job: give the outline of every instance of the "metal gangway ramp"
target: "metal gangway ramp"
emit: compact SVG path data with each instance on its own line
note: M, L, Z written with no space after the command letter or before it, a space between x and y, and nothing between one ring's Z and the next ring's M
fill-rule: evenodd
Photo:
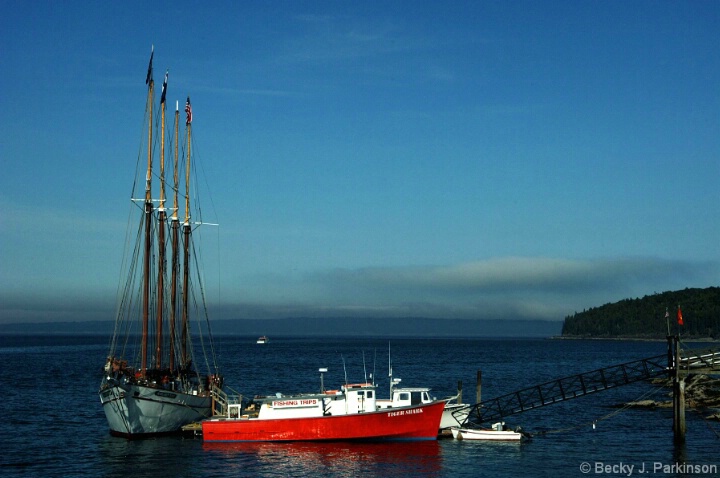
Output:
M561 378L523 389L454 411L453 416L461 425L478 427L483 423L502 421L505 417L560 402L616 387L668 374L668 354L656 356Z

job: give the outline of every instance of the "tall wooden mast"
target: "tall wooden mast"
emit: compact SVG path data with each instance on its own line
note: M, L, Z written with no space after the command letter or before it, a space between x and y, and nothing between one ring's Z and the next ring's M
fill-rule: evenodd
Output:
M175 343L177 304L177 286L179 259L179 252L178 245L179 241L178 232L179 226L178 213L178 198L179 178L178 173L179 119L179 114L178 105L176 101L175 122L175 144L174 157L173 188L174 192L173 211L171 218L171 239L172 243L171 276L171 294L170 307L169 340L169 367L172 373L175 367Z
M155 368L162 369L163 318L164 320L164 279L166 271L166 254L165 233L166 221L165 198L165 121L166 104L165 101L167 88L168 72L166 72L165 78L163 84L161 98L161 135L160 142L161 146L160 153L160 190L158 222L158 260L157 283L157 297L156 336L156 347Z
M183 225L184 247L184 253L183 262L184 266L183 275L183 293L181 341L183 366L187 366L188 362L188 314L189 288L190 258L189 252L191 227L190 222L191 218L190 213L190 179L191 157L191 133L192 113L191 108L190 99L188 96L185 109L187 115L186 119L187 141L186 173L185 182L185 220Z
M147 367L148 329L150 302L150 264L152 240L151 229L152 214L153 210L151 184L152 186L152 146L153 124L154 81L152 78L152 53L146 81L148 88L147 108L148 112L148 155L144 212L144 241L143 282L142 287L143 291L142 308L142 335L141 358L141 376L145 378Z

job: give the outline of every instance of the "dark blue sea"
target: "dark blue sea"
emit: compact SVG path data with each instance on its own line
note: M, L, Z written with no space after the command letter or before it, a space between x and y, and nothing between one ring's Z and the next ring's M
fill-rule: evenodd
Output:
M383 444L317 443L204 444L201 438L176 437L131 441L110 436L97 393L109 338L90 336L0 337L2 405L0 474L4 476L195 477L301 477L416 476L420 477L617 476L717 476L720 465L720 423L704 420L712 411L688 411L686 445L676 447L673 442L671 409L617 409L612 405L640 398L666 400L668 390L644 382L545 407L506 418L508 425L536 434L531 440L521 443L482 443L445 439L434 442L388 443ZM380 396L387 394L389 342L394 374L404 386L430 386L438 399L455 394L460 380L463 384L463 402L474 402L477 371L482 370L482 397L490 398L552 379L666 353L666 343L658 342L521 339L352 339L270 337L270 344L255 345L255 337L222 337L215 340L227 386L246 395L316 391L320 386L319 367L328 367L324 377L325 388L338 388L341 383L364 381L374 370Z

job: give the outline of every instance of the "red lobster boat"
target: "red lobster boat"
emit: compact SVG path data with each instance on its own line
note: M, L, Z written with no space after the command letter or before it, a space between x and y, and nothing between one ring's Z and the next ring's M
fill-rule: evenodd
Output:
M267 397L259 400L260 406L256 416L251 410L243 410L241 403L228 403L226 416L217 416L202 422L203 441L210 442L265 441L385 441L436 440L440 423L446 401L439 400L411 406L377 409L375 387L368 383L343 386L342 390L313 394Z

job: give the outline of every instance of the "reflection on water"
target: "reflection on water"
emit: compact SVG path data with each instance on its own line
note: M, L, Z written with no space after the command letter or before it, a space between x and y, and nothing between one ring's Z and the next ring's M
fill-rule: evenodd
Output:
M229 463L254 463L260 475L279 473L286 476L301 474L311 476L315 473L323 473L331 470L334 476L359 476L371 469L375 473L405 473L417 475L436 475L442 468L441 448L437 441L418 441L413 442L362 443L354 442L297 442L285 443L263 442L221 443L204 443L203 448L210 454L215 455L215 459Z
M131 440L111 436L108 432L98 442L98 452L102 466L102 475L107 476L127 476L129 471L137 472L145 476L170 476L174 477L191 476L193 470L197 470L197 455L201 450L202 444L201 440L189 439L171 436L145 439Z

